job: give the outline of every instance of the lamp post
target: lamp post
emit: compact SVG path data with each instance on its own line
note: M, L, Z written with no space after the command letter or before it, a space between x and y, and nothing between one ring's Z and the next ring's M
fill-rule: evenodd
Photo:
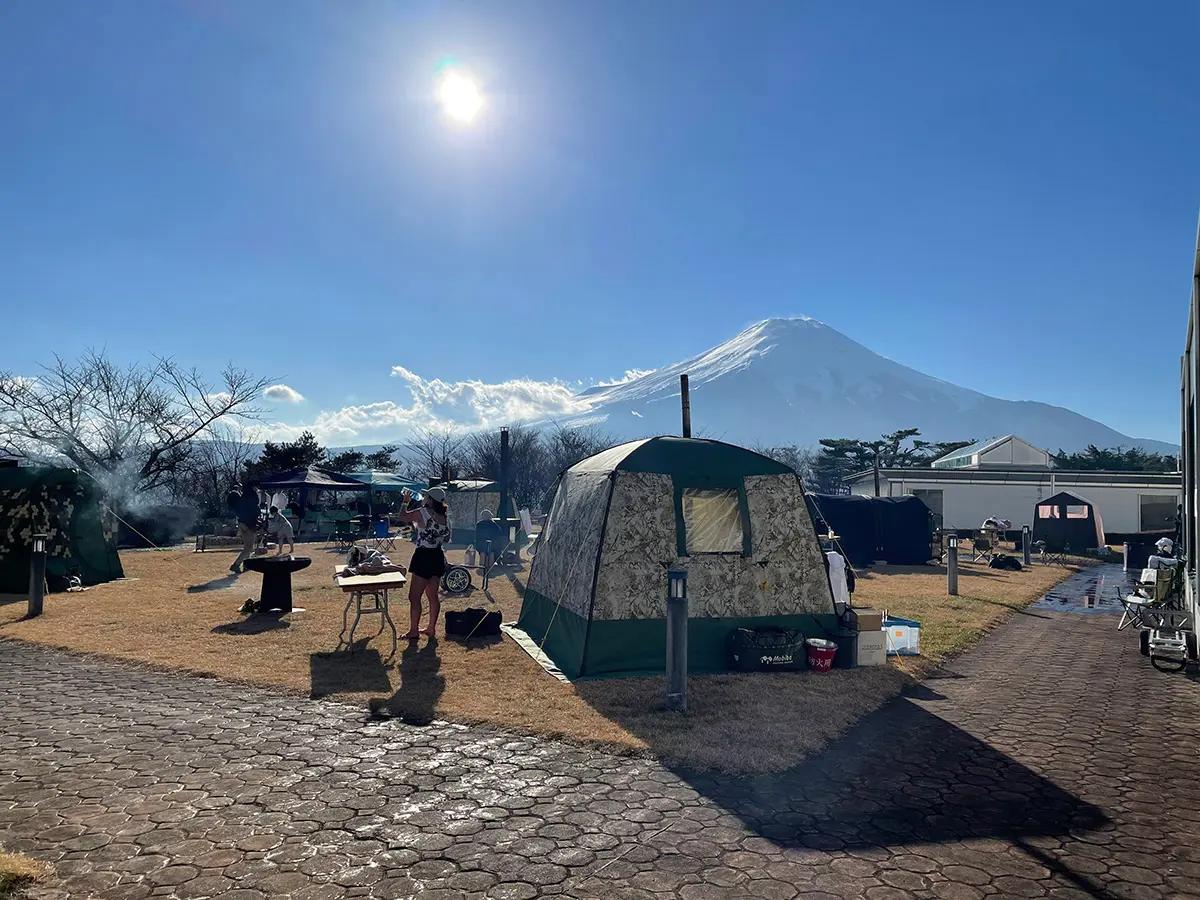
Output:
M1022 525L1022 532L1023 556L1023 564L1027 567L1031 566L1031 527L1028 525Z
M33 534L33 545L32 549L27 617L32 618L40 615L43 610L45 587L46 555L46 548L47 534Z
M667 625L666 643L667 709L673 711L687 711L687 652L688 624L687 571L679 569L669 569L668 574Z
M958 596L958 536L955 534L951 534L948 539L947 560L947 590L948 596Z

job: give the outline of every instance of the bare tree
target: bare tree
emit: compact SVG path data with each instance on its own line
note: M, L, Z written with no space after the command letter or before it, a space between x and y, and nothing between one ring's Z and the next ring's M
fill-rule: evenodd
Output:
M271 379L259 379L232 364L223 370L216 385L206 381L196 368L186 369L168 358L155 357L153 363L119 366L102 351L92 350L73 363L58 357L36 377L26 378L0 371L0 447L25 458L64 458L93 477L121 501L168 485L170 478L189 460L195 439L208 435L217 423L230 419L255 419L262 414L254 402Z
M575 427L569 427L554 423L543 432L543 440L548 458L547 462L553 477L580 461L614 445L616 441L611 435L594 425Z
M509 481L510 494L518 506L538 505L555 474L547 463L548 457L539 432L530 426L517 424L509 427L510 464ZM464 460L469 474L491 480L498 480L501 474L500 467L501 443L500 430L472 433L464 443Z
M242 433L225 423L215 423L204 438L191 443L188 459L173 475L169 482L173 502L197 505L202 515L219 516L225 513L225 497L229 491L238 489L243 479L246 464L254 460L259 452L255 434Z
M413 435L404 445L406 452L406 475L431 483L447 478L456 478L463 468L463 452L465 437L450 427L416 428Z
M752 449L761 455L766 456L792 468L800 477L806 489L815 491L817 486L814 476L814 465L817 455L813 449L794 445L770 446L756 445Z

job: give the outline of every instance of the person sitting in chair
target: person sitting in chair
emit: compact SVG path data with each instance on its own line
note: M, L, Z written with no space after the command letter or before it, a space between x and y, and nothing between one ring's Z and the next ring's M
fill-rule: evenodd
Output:
M495 520L491 511L486 509L482 511L480 520L476 523L474 546L478 554L482 571L488 571L495 562L498 555L502 549L503 536L500 523Z

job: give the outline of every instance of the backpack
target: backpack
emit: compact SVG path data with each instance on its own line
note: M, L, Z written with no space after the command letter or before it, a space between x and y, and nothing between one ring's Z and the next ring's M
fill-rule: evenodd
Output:
M989 567L994 569L1014 571L1023 571L1023 567L1021 563L1013 557L1003 554L996 554L990 562Z

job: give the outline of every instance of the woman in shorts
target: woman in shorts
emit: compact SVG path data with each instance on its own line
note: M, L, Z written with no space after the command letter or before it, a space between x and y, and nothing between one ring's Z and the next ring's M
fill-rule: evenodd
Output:
M410 563L409 574L410 629L403 637L408 640L417 640L422 633L431 637L435 635L440 609L438 594L441 579L447 569L442 545L449 541L451 533L444 488L432 487L424 491L423 505L417 509L402 513L398 517L401 521L412 524L416 533L416 547ZM429 606L429 624L424 630L419 627L422 614L422 593L427 598ZM412 493L406 489L401 496L406 505Z

